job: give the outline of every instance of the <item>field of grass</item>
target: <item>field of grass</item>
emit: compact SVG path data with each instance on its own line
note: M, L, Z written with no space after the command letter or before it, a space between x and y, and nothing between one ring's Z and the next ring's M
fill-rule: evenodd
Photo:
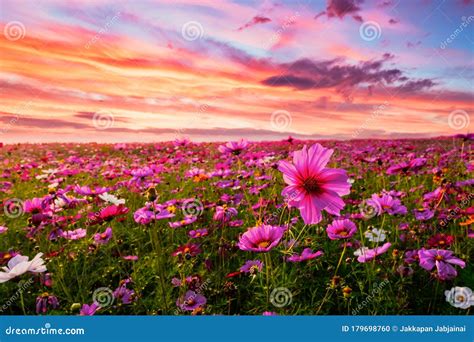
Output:
M0 185L2 207L0 221L0 266L5 266L17 255L28 256L31 261L39 252L47 270L28 268L0 284L1 314L29 314L183 315L194 314L217 315L302 315L471 314L470 309L455 299L450 301L449 292L454 287L462 288L461 295L473 301L469 288L474 289L473 199L472 195L474 163L470 140L461 138L451 139L335 142L319 142L323 147L335 150L326 167L346 170L351 191L341 197L345 204L339 216L323 210L320 222L305 224L299 207L289 204L281 191L286 187L279 161L293 162L293 153L316 143L308 141L251 142L239 148L229 144L226 149L215 143L191 143L185 140L167 143L102 145L96 144L5 145L1 148ZM242 246L244 233L250 228L266 225L284 234L269 241L256 241L258 246L270 250L262 252L245 250ZM330 240L327 229L335 221L345 219L355 224L356 232ZM430 252L434 255L431 270L425 258ZM451 251L456 263L443 256L445 251ZM240 270L248 260L255 262ZM373 252L378 255L363 258Z

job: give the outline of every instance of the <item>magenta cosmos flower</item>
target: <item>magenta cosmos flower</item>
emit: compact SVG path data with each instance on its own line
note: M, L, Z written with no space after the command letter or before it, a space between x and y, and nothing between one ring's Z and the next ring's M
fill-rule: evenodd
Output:
M246 251L261 252L267 252L276 246L277 246L283 236L284 232L285 231L283 227L267 225L261 225L256 227L250 228L241 236L237 246L242 250Z
M255 274L262 271L264 265L262 261L258 260L249 260L241 267L240 268L240 272L252 274Z
M329 214L339 215L341 210L345 205L340 196L349 194L351 185L348 182L348 177L345 170L325 168L333 152L333 149L326 149L319 144L315 144L308 149L305 145L301 151L295 151L293 155L293 164L285 161L280 161L279 165L279 169L283 174L284 182L289 185L283 190L282 195L288 198L289 205L299 209L305 224L316 224L322 220L322 210L326 210Z
M102 233L97 233L94 235L94 239L97 244L106 244L112 237L112 229L113 228L109 227Z
M177 300L176 304L180 309L188 311L191 311L206 304L206 298L202 295L193 291L189 290L188 290L184 296L185 297L181 297Z
M343 239L351 238L355 233L357 229L356 225L351 221L347 219L341 220L335 220L330 224L328 226L326 230L329 238L332 240Z
M239 140L241 141L235 141L229 142L224 145L219 146L218 149L221 153L231 153L237 155L247 148L249 144L247 140L243 139Z
M310 248L306 248L302 251L301 255L296 254L291 256L287 259L290 262L300 262L310 260L320 256L324 254L323 253L322 251L313 252Z
M421 267L428 271L430 271L436 266L437 271L439 279L444 280L454 279L457 275L457 270L451 265L457 265L464 269L466 263L462 260L454 256L452 251L447 250L433 249L427 250L423 249L418 251L419 261Z
M67 231L63 231L63 233L61 235L62 237L67 239L70 240L77 240L85 237L87 233L87 230L82 228L78 228L78 229Z
M367 204L375 209L378 216L385 212L386 212L390 215L394 215L398 214L403 215L407 214L407 208L401 204L400 200L384 193L381 197L377 194L373 194L371 198L367 200Z

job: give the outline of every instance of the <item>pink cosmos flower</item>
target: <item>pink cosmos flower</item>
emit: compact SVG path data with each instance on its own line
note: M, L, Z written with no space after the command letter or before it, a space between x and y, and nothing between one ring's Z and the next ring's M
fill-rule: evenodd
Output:
M345 239L350 238L354 235L357 230L356 225L351 221L347 219L341 220L335 220L330 224L328 226L326 230L329 238L332 240L341 239Z
M457 275L457 270L451 265L457 265L464 269L465 265L465 262L459 258L455 257L453 252L449 250L433 249L428 250L424 249L418 250L419 260L420 266L426 270L430 271L436 266L438 278L442 280L449 280L455 278Z
M355 250L354 255L358 256L358 261L362 263L364 263L372 260L377 256L384 253L391 247L391 243L388 242L383 245L379 247L373 248L375 249L370 249L366 247L362 247L356 251Z
M30 200L26 200L24 203L24 212L29 213L40 213L46 208L46 204L44 198L34 198Z
M177 228L194 223L197 219L197 216L189 215L182 219L184 220L174 222L170 222L168 223L171 228Z
M228 221L233 217L237 215L238 213L237 209L233 208L234 207L229 207L225 204L222 206L218 206L216 207L216 211L213 217L214 220L219 221L227 222Z
M112 229L113 228L110 227L106 228L105 232L101 233L98 233L94 235L94 241L98 244L106 244L112 237Z
M84 303L80 311L80 315L83 316L91 316L95 314L100 308L100 307L97 302L93 302L91 305L85 304Z
M268 252L273 248L278 245L285 231L283 227L267 225L262 225L248 229L242 236L241 236L237 245L240 249L245 251L262 252Z
M306 248L302 251L301 255L296 254L291 256L287 259L290 262L300 262L313 259L322 255L323 255L323 252L321 251L313 252L310 248Z
M371 198L367 200L367 204L375 209L378 216L385 212L386 212L390 215L394 215L398 214L403 215L407 214L407 208L401 204L400 200L393 197L384 193L381 197L377 194L373 194Z
M208 235L208 230L204 228L202 229L200 229L192 230L188 232L188 236L192 238L199 238L204 237Z
M178 298L176 304L180 309L188 311L191 311L206 304L206 298L201 294L190 290L185 293L184 297L183 297Z
M243 150L247 148L249 144L247 140L243 139L239 140L241 141L235 141L229 142L224 145L219 146L218 149L221 153L232 153L237 155L241 153Z
M130 261L136 261L140 258L138 256L132 255L129 255L121 257L125 260Z
M282 195L288 198L289 205L299 209L305 224L316 224L322 220L322 210L326 210L329 214L339 215L341 210L345 205L341 196L349 194L351 185L348 182L348 177L345 170L339 169L325 168L333 152L333 149L326 149L319 144L315 144L308 149L305 145L301 151L295 151L293 157L293 164L285 161L280 161L279 165L279 169L283 174L284 181L288 186L283 190Z
M2 234L8 231L8 228L5 226L0 226L0 234Z
M61 235L63 237L70 240L77 240L85 237L87 233L87 230L85 229L79 228L77 229L68 231L64 231Z

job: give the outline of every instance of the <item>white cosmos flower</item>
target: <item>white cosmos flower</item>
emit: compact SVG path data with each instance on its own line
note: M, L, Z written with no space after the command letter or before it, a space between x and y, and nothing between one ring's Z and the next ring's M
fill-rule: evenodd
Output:
M386 231L382 229L373 228L372 230L369 230L364 233L364 235L369 241L378 243L381 242L385 241L386 237Z
M3 271L0 271L0 283L3 283L27 272L39 273L44 272L47 270L42 257L43 253L38 253L30 262L28 256L17 255L10 260L7 267L2 267Z
M470 306L474 306L474 297L473 293L471 289L467 287L456 287L451 288L449 291L445 291L446 301L450 303L453 306L457 308L466 309L470 307Z
M354 255L357 256L365 255L365 254L369 248L367 247L362 247L360 248L355 251L354 250Z
M125 199L119 199L115 196L107 193L102 193L104 194L100 194L99 197L100 198L106 202L112 203L112 204L116 205L125 204Z

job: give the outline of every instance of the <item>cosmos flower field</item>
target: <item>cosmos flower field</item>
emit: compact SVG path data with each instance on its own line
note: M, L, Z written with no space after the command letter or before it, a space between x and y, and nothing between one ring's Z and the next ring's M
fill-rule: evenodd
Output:
M474 230L472 136L423 140L300 141L291 139L269 142L194 143L185 139L153 144L78 144L6 145L2 147L0 190L2 209L0 222L0 291L2 314L37 315L351 315L471 314L474 285Z

